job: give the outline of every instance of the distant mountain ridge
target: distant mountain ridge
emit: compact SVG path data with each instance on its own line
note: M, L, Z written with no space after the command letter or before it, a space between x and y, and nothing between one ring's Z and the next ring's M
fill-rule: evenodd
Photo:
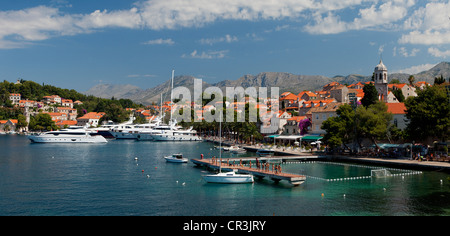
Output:
M203 90L210 86L215 86L220 88L225 92L225 87L234 87L241 86L245 88L250 87L279 87L281 93L288 91L295 93L299 93L305 90L316 91L321 90L324 85L333 82L338 82L342 84L351 84L360 82L370 81L373 75L367 76L353 74L346 76L341 76L329 77L317 75L296 75L284 72L263 72L256 75L245 75L236 80L226 80L211 84L203 81ZM112 97L130 99L137 103L141 103L145 105L149 105L153 102L159 103L161 93L168 92L170 87L170 78L169 80L155 87L147 89L142 89L136 86L130 85L121 85L99 84L88 90L85 94L90 95L94 95L98 97L108 98ZM445 78L450 77L450 62L441 62L429 70L414 74L415 81L424 81L433 84L434 78L442 75ZM183 75L175 77L174 82L174 87L178 87L183 86L188 88L193 92L194 77ZM409 74L399 73L389 74L389 81L396 79L403 83L408 83ZM168 100L167 95L165 100Z

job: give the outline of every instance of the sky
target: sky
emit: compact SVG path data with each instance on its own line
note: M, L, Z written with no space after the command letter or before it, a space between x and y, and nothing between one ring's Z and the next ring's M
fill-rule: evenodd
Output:
M247 74L256 75L262 72L286 72L299 75L319 75L330 76L356 74L371 75L381 57L390 72L418 73L450 58L450 0L347 0L125 0L1 0L0 5L0 80L14 82L19 78L84 92L98 84L132 84L146 90L170 79L173 68L176 75L190 75L210 83L226 80L235 80Z

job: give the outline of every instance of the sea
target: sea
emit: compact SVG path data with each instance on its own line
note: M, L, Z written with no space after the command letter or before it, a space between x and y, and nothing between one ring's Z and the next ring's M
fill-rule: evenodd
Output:
M257 180L252 184L236 184L230 185L206 183L201 176L211 172L190 162L185 164L167 163L163 157L181 152L188 159L199 158L202 153L206 159L220 154L210 142L145 142L133 140L110 140L105 144L33 144L25 136L15 135L0 135L0 216L7 216L407 216L450 215L450 175L442 172L383 168L379 166L313 160L304 162L288 162L282 164L282 171L306 175L307 179L302 185L295 187L284 181L276 183L269 179ZM390 176L372 176L374 172L381 173L386 169ZM252 152L248 152L242 156L257 156ZM224 153L222 157L231 157L232 154Z

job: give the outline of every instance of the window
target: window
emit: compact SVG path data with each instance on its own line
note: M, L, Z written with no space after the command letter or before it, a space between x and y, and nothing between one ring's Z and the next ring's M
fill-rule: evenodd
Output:
M317 113L316 115L316 119L318 120L319 119L319 115Z

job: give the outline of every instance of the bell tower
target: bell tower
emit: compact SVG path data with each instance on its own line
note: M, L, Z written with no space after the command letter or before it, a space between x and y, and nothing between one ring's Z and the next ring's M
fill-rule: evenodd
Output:
M388 75L386 66L383 63L381 59L380 58L380 62L375 68L374 73L374 77L375 87L378 93L378 97L380 101L382 101L387 102L388 90Z

